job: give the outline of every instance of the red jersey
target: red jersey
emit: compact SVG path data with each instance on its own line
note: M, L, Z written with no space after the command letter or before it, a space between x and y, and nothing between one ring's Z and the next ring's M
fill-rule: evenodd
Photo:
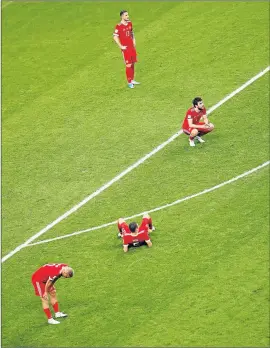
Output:
M144 218L141 224L138 229L138 232L136 236L132 236L129 227L125 222L121 224L120 229L121 227L123 238L123 244L125 245L132 244L136 242L142 242L148 240L150 240L148 233L148 221L150 221L146 218Z
M113 35L119 37L120 42L122 46L127 46L127 48L129 48L134 47L133 40L133 27L131 22L127 22L127 24L120 23L116 25Z
M67 264L63 264L63 263L58 264L54 263L55 264L47 264L39 268L32 276L32 280L33 280L36 282L46 283L48 280L52 280L54 282L62 276L60 273L63 267L67 266Z
M206 115L206 108L204 107L202 111L197 112L194 107L190 107L187 112L184 120L182 126L183 129L189 129L189 126L188 119L192 119L193 120L193 124L199 124L201 118L205 115Z

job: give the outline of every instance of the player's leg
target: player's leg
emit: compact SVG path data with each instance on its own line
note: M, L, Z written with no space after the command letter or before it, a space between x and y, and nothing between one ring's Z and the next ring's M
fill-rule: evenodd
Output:
M121 218L119 218L117 222L118 230L119 232L117 236L119 238L121 238L123 233L122 234L122 230L123 224L126 224L125 220Z
M55 288L51 290L49 294L50 294L50 301L55 313L55 317L58 318L67 317L67 314L64 313L59 311L59 304L57 299L56 290Z
M199 130L198 135L197 134L196 138L200 143L204 143L205 142L202 138L202 136L203 136L208 133L209 133L214 129L214 125L211 123L210 122L210 127L208 128L204 128Z
M49 308L49 302L47 297L46 299L43 297L41 298L43 310L46 316L47 316L48 322L50 324L59 324L60 322L53 319L51 312Z
M134 85L132 83L132 75L133 73L132 68L132 64L131 53L130 49L126 48L128 49L122 50L122 52L124 61L126 68L126 78L128 83L128 87L130 88L134 88Z
M197 135L202 136L213 131L214 127L215 126L211 123L210 123L208 128L204 128L199 130L199 134Z
M129 89L130 88L134 88L134 84L132 82L132 73L133 75L132 68L132 64L126 64L126 76L128 84Z
M133 62L131 65L131 72L132 70L131 77L131 81L134 85L134 83L135 82L135 84L137 84L136 81L135 81L134 81L135 69L135 65Z
M135 72L135 64L137 61L137 53L135 48L134 48L130 50L130 60L132 63L132 83L135 85L139 85L140 83L134 80Z
M141 83L139 82L135 80L134 81L135 71L135 62L133 62L132 65L132 82L134 85L138 85Z
M146 212L143 216L143 219L142 224L144 223L148 225L149 231L150 233L155 230L155 228L152 223L152 219L150 215L147 213Z
M42 303L42 307L45 314L48 320L48 323L51 324L58 324L59 322L54 320L52 317L51 310L50 312L48 298L44 298L45 286L45 284L36 280L32 278L32 284L34 288L36 296L39 296L41 299Z
M195 138L198 134L198 130L195 128L190 128L186 129L183 129L183 133L184 133L189 136L189 142L190 146L194 147L195 145L194 140Z
M194 140L195 138L198 134L198 129L194 128L192 129L191 129L189 138L189 142L190 146L194 147L195 145Z

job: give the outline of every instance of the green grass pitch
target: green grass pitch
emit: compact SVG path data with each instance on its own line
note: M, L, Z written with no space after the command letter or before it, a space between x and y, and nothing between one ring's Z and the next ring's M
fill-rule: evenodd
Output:
M208 109L269 65L269 15L267 2L101 2L43 2L3 1L2 6L2 257L8 253L178 131L185 113L195 95L201 95ZM269 341L269 216L269 167L265 168L222 188L152 214L157 229L152 235L153 249L142 248L123 253L115 226L23 249L2 264L2 347L119 347L123 346L152 347L164 346L195 347L269 347ZM54 238L158 207L224 182L269 160L269 74L266 74L212 113L210 118L217 128L205 137L206 143L190 149L187 136L181 135L166 147L38 239ZM75 278L57 281L60 309L68 313L69 317L56 326L47 325L39 300L34 294L30 279L32 274L41 264L66 261L75 269ZM127 88L122 57L111 36L123 6L129 11L134 26L139 61L136 65L136 79L142 83L132 91Z

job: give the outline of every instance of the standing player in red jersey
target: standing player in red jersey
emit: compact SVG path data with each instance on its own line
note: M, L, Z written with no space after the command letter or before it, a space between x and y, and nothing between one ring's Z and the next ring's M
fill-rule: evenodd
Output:
M123 240L123 248L124 252L127 252L131 246L137 247L142 245L146 245L151 248L152 244L150 239L149 234L154 228L151 217L147 214L144 214L143 219L139 227L136 222L132 222L128 225L121 217L118 221L118 227L119 233Z
M189 108L187 112L184 120L182 126L183 132L189 136L189 140L190 146L195 147L194 139L197 139L201 143L206 142L200 137L210 132L214 129L214 125L211 123L209 123L206 113L206 109L203 103L202 98L196 96L192 102L194 107ZM204 122L200 122L202 118Z
M113 34L114 40L122 52L126 67L126 76L129 88L134 88L134 84L135 86L141 83L134 81L135 68L134 66L137 61L136 44L132 23L129 19L129 15L126 10L122 10L120 13L121 20L119 24L116 25L115 29Z
M60 318L67 317L67 314L63 313L59 311L59 306L56 295L56 290L53 284L61 277L68 278L73 277L74 273L73 269L66 264L62 263L58 264L54 263L55 264L46 264L38 269L32 276L32 284L35 290L35 294L41 298L42 304L43 309L48 319L48 324L59 324L60 322L52 318L51 312L49 308L49 299L50 297L50 302L54 310L56 318Z

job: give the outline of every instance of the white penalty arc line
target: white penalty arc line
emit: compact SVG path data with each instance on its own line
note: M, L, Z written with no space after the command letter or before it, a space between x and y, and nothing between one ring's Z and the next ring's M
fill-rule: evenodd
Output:
M1 261L2 263L4 262L18 252L23 248L48 231L53 227L65 219L70 215L75 212L84 205L97 196L123 177L143 163L148 159L158 152L184 132L181 130L169 138L169 139L158 146L153 150L147 154L125 170L116 176L93 193L88 196L83 200L79 203L74 206L69 210L52 222L42 229L37 233L3 257ZM208 115L226 102L265 74L270 70L270 66L269 66L253 77L241 86L235 90L212 107L208 111Z
M258 166L235 177L231 179L219 184L195 194L179 199L171 203L166 204L162 206L149 210L146 212L149 213L156 212L173 206L191 199L200 196L218 189L226 185L230 184L251 174L265 167L270 164L270 161L268 161ZM117 224L117 220L111 222L90 228L65 235L57 237L50 239L43 240L35 243L29 244L26 246L28 247L42 244L66 238L97 230L102 229L109 226ZM142 216L145 212L145 211L140 213L124 218L124 220L129 220L138 217Z
M1 4L1 7L2 9L6 7L12 3L14 2L12 1L4 2L2 0Z

